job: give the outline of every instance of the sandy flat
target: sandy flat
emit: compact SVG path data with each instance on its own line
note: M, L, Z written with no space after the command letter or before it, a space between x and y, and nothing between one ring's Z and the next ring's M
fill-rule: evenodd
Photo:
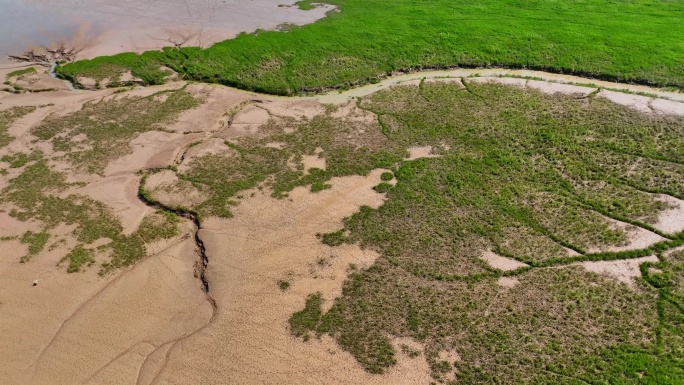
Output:
M658 98L659 99L654 99L651 103L651 107L657 111L664 113L671 114L680 115L684 115L684 102L680 102L671 100L662 99Z
M430 384L429 368L422 354L414 359L399 352L398 365L382 376L370 375L329 337L304 342L290 336L287 321L291 314L303 308L306 296L320 290L324 299L323 310L330 309L353 265L359 270L370 266L379 254L352 244L331 248L322 244L315 234L339 230L343 218L356 212L361 205L380 206L386 197L372 190L384 170L376 170L368 175L333 179L332 188L312 194L307 188L296 188L287 199L278 200L256 189L232 209L235 215L232 219L206 218L199 233L205 243L210 262L206 275L219 310L214 314L196 275L197 259L191 223L183 221L183 235L148 246L151 256L131 268L99 278L96 267L71 275L56 265L65 251L76 244L69 227L59 226L51 231L51 242L64 241L23 264L18 261L28 248L15 238L1 243L5 251L0 261L0 346L0 383L17 384L235 383L340 384ZM132 153L111 162L103 177L69 174L69 180L84 183L64 193L81 193L108 205L129 234L135 230L149 208L136 197L141 169L171 166L185 157L182 165L203 154L229 151L223 140L258 132L258 128L272 117L311 118L328 108L312 98L286 99L262 96L212 85L192 85L187 88L205 101L200 107L186 112L166 132L156 131L143 134L131 142ZM12 94L0 92L0 109L26 105L43 105L11 126L10 133L18 138L3 151L27 151L37 145L28 133L31 126L52 113L64 114L78 110L85 101L129 95L149 95L162 89L176 89L186 84L178 82L159 87L138 88L120 95L111 90ZM171 204L196 204L207 198L200 190L165 191L164 187L177 184L176 175L169 169L150 176L147 186L161 201ZM631 283L638 274L638 264L654 257L631 260L581 263L586 269ZM667 233L684 230L684 205L674 198L662 197L677 207L663 212L654 226ZM473 82L493 81L537 88L545 92L587 93L573 86L550 83L545 85L514 78L469 78ZM377 117L358 108L349 93L331 115L368 123ZM39 223L21 222L0 212L0 236L18 237L28 230L39 231ZM630 230L630 244L609 250L641 249L663 239L655 234L640 228ZM510 271L526 265L490 252L482 257L494 268ZM326 168L323 148L304 158L305 168ZM411 159L436 156L429 145L410 149ZM674 111L680 105L656 100L649 102L656 112ZM518 279L503 276L496 283L507 288L514 288ZM422 352L421 344L397 338L394 346L405 343ZM458 352L442 352L444 359L458 360ZM277 282L286 280L291 286L283 292ZM459 77L433 80L460 83ZM0 182L17 175L12 169ZM69 169L56 160L52 166ZM108 241L102 238L89 247Z
M514 287L518 285L520 282L517 278L511 277L500 277L497 281L498 285L509 289Z
M516 270L516 269L528 266L528 265L519 261L499 255L491 251L487 251L482 254L482 259L486 261L491 267L504 271Z
M302 161L304 168L305 173L308 173L310 169L314 168L324 170L326 169L326 159L318 154L311 155L302 155Z
M639 265L645 262L659 262L658 258L654 255L635 259L610 261L599 261L581 262L579 264L589 271L601 274L609 275L626 284L633 286L635 278L641 276Z
M429 383L428 367L424 360L400 357L398 366L384 376L373 376L366 373L349 354L341 350L328 337L306 343L289 336L286 322L292 313L302 308L307 294L320 291L328 305L339 293L350 262L361 268L367 266L378 256L374 252L360 250L355 244L331 248L320 243L314 234L339 229L342 218L353 213L362 204L378 207L385 198L371 189L379 182L382 169L365 176L333 179L332 188L314 194L303 188L297 188L290 194L291 200L275 200L266 194L258 194L241 202L235 209L235 218L227 220L210 219L201 232L211 259L207 276L213 284L212 291L220 310L216 322L184 342L182 350L178 347L172 351L166 369L159 379L162 383L181 384L190 382L237 383L276 383L319 384L324 377L327 384L346 384ZM286 280L292 284L285 293L278 288L278 280Z
M672 234L684 231L684 201L678 199L668 195L659 195L658 198L662 200L672 207L663 211L659 214L657 222L653 224L654 227L666 233L670 233Z
M102 383L104 379L119 383L135 383L138 373L138 369L148 356L173 344L179 339L206 325L212 316L212 307L205 299L200 283L192 276L196 259L192 237L187 237L182 242L177 242L155 256L138 264L129 272L112 281L91 300L86 302L65 321L47 347L39 355L35 363L27 373L32 383L40 384L63 383Z
M105 203L119 219L123 225L124 229L124 234L128 235L134 232L138 227L143 218L151 209L140 201L137 195L140 177L133 174L125 174L116 176L103 178L84 187L66 190L62 195L65 197L72 194L84 195L101 202Z
M427 145L429 146L420 146L412 147L408 148L409 156L406 160L414 160L424 158L437 158L441 156L438 154L433 154L433 146Z

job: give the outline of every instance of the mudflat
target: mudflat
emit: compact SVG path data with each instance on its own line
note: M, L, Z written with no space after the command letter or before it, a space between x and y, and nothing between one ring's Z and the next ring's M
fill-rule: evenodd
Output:
M0 238L5 252L0 262L0 331L5 337L0 345L0 374L10 383L259 383L427 383L455 379L484 357L470 339L442 340L432 333L446 325L426 329L388 325L373 307L391 305L384 310L399 324L405 303L394 295L414 301L415 287L439 300L489 294L479 300L489 308L462 313L496 330L488 312L504 313L521 296L565 295L575 289L558 284L567 281L600 295L613 291L604 319L623 322L623 314L632 314L637 322L622 330L598 321L590 329L609 348L621 337L647 348L658 319L649 275L670 267L677 249L664 256L660 250L674 247L682 230L681 170L665 163L649 168L636 159L625 172L609 160L620 153L595 158L607 175L622 175L631 185L573 179L578 195L573 199L527 186L509 205L534 208L526 213L550 232L467 206L441 201L439 211L410 191L430 196L431 177L416 185L413 178L440 174L449 162L464 162L461 171L484 166L468 156L488 149L475 140L466 148L449 136L413 137L410 119L460 119L458 114L482 113L478 102L519 98L526 114L562 112L563 121L606 115L664 128L663 142L681 127L681 102L560 83L501 77L437 77L428 80L407 79L343 94L301 98L279 98L212 85L170 82L163 86L74 91L0 92L0 152L2 171L0 178ZM483 218L500 224L485 239L465 227L457 231L467 242L438 244L421 235L427 219L444 223L476 223ZM44 68L10 76L10 69L0 72L12 84L31 85L49 77ZM572 325L552 335L582 341L588 334ZM518 312L540 312L556 302L551 298L519 307ZM505 183L533 182L537 171L512 168L509 175L527 175ZM514 346L527 359L545 361L527 346ZM468 174L461 174L461 200L469 199ZM610 129L593 133L595 139L614 141ZM415 206L399 219L395 215L407 201ZM567 141L581 140L585 134L567 130ZM495 361L485 362L491 373L504 373ZM445 307L437 320L460 315ZM667 184L651 177L654 172L668 173ZM396 118L419 107L425 114ZM508 179L499 174L492 179L491 188ZM621 212L606 202L620 198ZM393 286L374 286L389 277ZM354 325L360 326L364 337L359 340ZM652 270L638 270L646 262Z

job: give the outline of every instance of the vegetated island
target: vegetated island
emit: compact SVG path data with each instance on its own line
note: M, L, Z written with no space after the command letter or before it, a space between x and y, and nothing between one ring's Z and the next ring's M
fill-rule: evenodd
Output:
M445 0L416 1L408 0L378 1L350 0L328 1L338 8L325 18L310 25L289 28L287 32L265 31L242 35L205 49L186 47L146 52L140 55L128 53L76 62L59 66L56 73L78 85L80 79L111 80L129 72L146 84L161 84L170 68L186 79L220 84L272 94L286 95L344 88L375 81L398 71L460 67L501 67L534 69L580 75L614 81L639 83L661 87L684 88L683 45L684 25L681 21L684 5L677 1L612 2L603 0L587 0L568 2L546 1L521 2L509 0L487 0L474 3ZM299 3L304 9L312 5L309 1Z

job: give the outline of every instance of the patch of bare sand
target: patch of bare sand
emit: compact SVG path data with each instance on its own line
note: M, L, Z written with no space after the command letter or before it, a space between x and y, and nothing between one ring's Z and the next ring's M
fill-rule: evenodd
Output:
M373 113L369 111L358 108L357 103L358 99L352 98L347 102L337 107L335 111L330 115L336 118L342 118L346 120L351 121L365 123L373 123L377 121L377 116Z
M442 156L438 154L435 154L432 146L428 145L429 146L420 146L412 147L408 148L409 156L406 160L414 160L424 158L437 158Z
M313 168L324 170L326 169L326 159L320 155L323 151L323 148L316 148L316 153L313 155L302 155L302 165L303 163L305 173L307 173Z
M165 185L171 185L175 184L178 180L176 173L174 171L166 169L148 176L145 183L145 188L151 190L156 189Z
M27 231L34 230L39 227L39 223L32 221L21 221L11 216L6 212L0 212L0 237L11 237L20 236Z
M504 257L495 253L491 251L486 251L482 254L481 258L487 262L491 267L504 271L509 271L528 266L528 265L522 262L510 258Z
M657 222L653 224L653 227L663 232L672 234L684 231L684 201L678 199L668 195L661 194L657 197L668 204L669 208L663 211L659 214Z
M630 286L633 286L635 278L641 276L639 265L645 262L659 262L658 258L654 255L645 257L625 260L605 261L590 261L577 263L587 270L596 273L609 275L614 277L618 280L625 283Z
M315 100L310 100L302 99L298 100L286 99L277 99L271 102L266 102L261 106L274 116L295 118L300 119L305 118L310 119L325 112L325 106Z
M512 288L518 285L520 282L517 278L511 277L501 277L497 280L497 284L502 287L507 288Z
M612 223L612 226L617 229L621 229L627 233L627 239L624 244L616 246L607 246L603 245L590 247L587 251L591 253L598 252L615 252L639 249L644 249L654 244L665 240L665 238L643 228L635 226L608 218L605 219Z
M636 109L637 110L642 112L651 113L655 112L665 114L684 115L684 102L631 94L615 91L603 90L598 93L597 96L606 98L615 103Z
M225 139L229 139L240 136L256 133L261 126L270 120L271 117L266 109L260 107L255 105L248 105L240 110L232 119L232 123L224 128L217 136Z
M132 152L117 159L110 162L103 173L107 176L125 173L134 173L141 169L152 168L162 168L172 165L184 147L201 137L200 134L190 134L186 135L159 131L149 131L140 134L130 142Z
M684 102L673 101L659 98L652 100L650 105L654 109L662 113L680 115L684 115Z
M438 77L436 78L429 78L424 80L424 83L429 84L435 83L440 84L454 84L459 85L460 88L464 88L461 78L455 77Z
M652 112L650 105L653 99L649 97L607 90L602 90L596 95L599 97L606 98L614 103L622 105L633 108L641 112L649 113Z
M61 326L50 343L38 356L33 366L26 373L27 380L34 384L75 383L136 383L138 371L148 356L166 349L209 323L212 316L212 307L206 300L199 281L193 275L197 256L193 239L190 235L192 228L188 227L185 236L173 242L163 251L137 264L129 271L113 280L71 315Z
M64 243L58 242L56 247L47 246L47 250L35 256L28 263L20 263L17 255L4 252L0 262L0 333L3 337L0 341L0 377L3 384L22 384L37 383L30 379L31 366L41 352L50 342L62 323L79 310L82 304L91 298L114 277L98 277L96 268L80 274L66 274L63 267L56 267L59 261L69 248L74 246L70 239L58 237L53 234L67 231L51 231L54 240L65 239ZM2 242L3 249L8 249L13 253L19 250L24 251L25 245L18 245L13 242ZM63 378L62 383L72 383L70 378ZM50 383L59 383L58 379Z
M205 133L218 131L228 126L228 113L237 106L244 102L256 98L256 96L241 92L236 92L228 88L214 85L200 84L191 84L185 89L196 97L202 100L202 104L196 108L184 112L180 115L175 124L168 128L169 130L182 133L193 132L200 132Z
M365 177L358 176L332 179L330 189L312 193L306 188L296 188L287 200L276 200L267 193L258 192L233 208L234 218L221 220L212 218L205 223L200 234L205 243L210 262L206 275L211 283L211 291L218 304L219 314L213 324L171 350L168 363L158 379L161 383L179 384L192 383L226 383L345 384L430 383L429 369L424 359L399 358L399 363L383 376L371 375L365 372L350 354L343 351L328 337L305 343L290 336L287 322L292 313L302 309L307 295L318 291L322 292L326 305L341 293L341 286L351 262L362 268L370 265L378 255L374 252L361 250L356 244L332 248L321 243L315 233L335 231L342 226L342 218L352 214L362 205L377 207L384 201L384 196L371 190L380 180L381 170L377 170ZM283 292L278 286L278 280L288 281L291 287ZM152 372L149 368L143 367L142 373Z
M467 78L467 82L478 83L494 83L522 87L526 87L527 83L527 79L508 77L470 77L472 78Z

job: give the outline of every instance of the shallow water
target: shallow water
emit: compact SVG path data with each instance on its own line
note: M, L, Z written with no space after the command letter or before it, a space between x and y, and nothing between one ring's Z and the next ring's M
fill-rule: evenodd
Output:
M259 29L273 29L282 23L307 24L323 17L330 7L323 7L304 12L293 5L296 0L77 0L0 0L0 61L7 62L6 55L20 53L34 46L56 44L63 40L83 50L78 58L84 58L121 52L154 49L184 41L186 45L199 45L206 46L232 37L241 32L249 32Z

